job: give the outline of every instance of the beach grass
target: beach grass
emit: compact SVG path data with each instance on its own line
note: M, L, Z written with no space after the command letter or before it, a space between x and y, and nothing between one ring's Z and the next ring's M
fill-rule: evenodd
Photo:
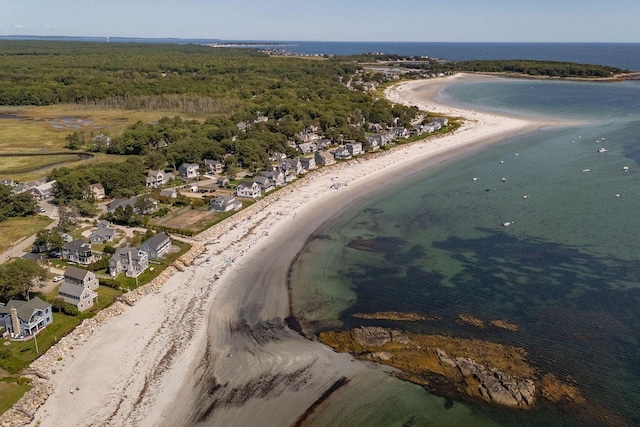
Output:
M51 218L41 215L34 215L29 217L19 218L9 218L0 222L0 252L10 249L11 245L16 243L30 236L35 234L53 222ZM21 256L22 254L14 253L13 256Z

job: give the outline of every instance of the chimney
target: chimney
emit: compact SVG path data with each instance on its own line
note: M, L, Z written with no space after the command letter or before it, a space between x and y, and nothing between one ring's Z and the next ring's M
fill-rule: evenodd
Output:
M12 322L13 333L17 335L21 335L20 326L20 322L18 317L17 310L14 306L10 310L10 314Z

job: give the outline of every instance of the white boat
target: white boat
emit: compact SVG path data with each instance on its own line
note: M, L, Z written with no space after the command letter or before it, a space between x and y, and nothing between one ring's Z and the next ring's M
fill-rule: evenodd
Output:
M474 177L473 176L472 181L476 181L480 179L478 177Z
M628 166L624 166L622 169L624 170L622 171L628 172L629 168Z
M599 150L598 148L598 153L606 153L607 150L603 147L602 146Z
M507 180L507 178L506 177L502 177L501 180L502 182L506 182Z
M524 195L523 198L524 199L528 199L529 196L528 195Z
M586 168L588 169L583 169L582 172L590 172L590 169Z
M505 221L507 222L502 222L502 224L500 224L504 227L507 227L511 225L513 223L509 221Z

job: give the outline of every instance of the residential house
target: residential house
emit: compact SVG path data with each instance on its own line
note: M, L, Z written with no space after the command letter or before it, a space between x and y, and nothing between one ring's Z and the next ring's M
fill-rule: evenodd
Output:
M303 170L306 172L317 168L315 157L310 157L308 158L300 158L300 160Z
M235 192L236 196L241 197L253 198L254 199L259 197L261 193L260 185L255 182L240 182L237 186Z
M162 189L159 194L161 197L165 197L173 199L177 198L178 194L175 188L170 188L172 189Z
M380 149L381 145L382 135L375 135L367 137L367 142L371 151L376 151Z
M297 157L292 159L286 159L281 163L281 167L283 170L286 176L292 175L296 176L302 173L302 165L299 158Z
M15 337L30 337L53 322L52 309L51 304L45 302L38 297L34 297L28 301L16 300L11 300L5 305L0 305L0 326L4 327L8 333Z
M83 265L88 265L94 262L95 257L92 252L90 244L79 239L66 243L62 248L62 258L70 262L74 262Z
M111 226L111 224L109 221L105 220L102 220L98 222L96 226L98 228L107 228Z
M140 249L148 254L150 260L157 260L163 256L171 249L172 243L171 238L164 233L159 233L143 242Z
M217 182L218 187L223 188L224 188L229 186L229 179L226 177L218 177Z
M362 155L363 151L362 143L352 142L345 144L345 147L349 153L353 156Z
M332 145L333 145L333 143L330 139L324 138L315 142L318 150L323 150Z
M16 183L11 179L1 179L0 181L0 185L6 185L12 187L16 186Z
M204 162L205 169L206 169L208 173L215 174L221 174L223 171L224 165L220 162L215 160L209 159L205 159Z
M344 145L342 145L337 148L331 152L336 160L348 160L352 158L352 154L348 151Z
M336 163L335 160L334 156L330 152L324 151L320 151L316 152L314 157L317 165L327 166Z
M314 142L322 138L314 132L309 130L305 130L307 131L300 132L296 134L296 135L301 142L302 143L307 143Z
M164 172L161 170L150 170L147 175L146 180L146 186L152 188L156 188L166 183L166 178Z
M149 264L149 254L143 250L131 247L124 247L122 248L118 248L109 261L109 274L113 277L115 277L124 271L127 278L128 277L137 277L147 269Z
M233 210L239 210L242 206L242 202L237 200L234 196L230 195L226 195L222 196L218 196L210 201L210 209L217 212L227 212Z
M98 146L109 146L111 142L112 138L108 136L103 134L99 134L92 139L94 143Z
M58 297L62 299L65 302L73 305L77 307L78 311L84 311L93 307L94 303L98 296L98 294L88 288L81 285L65 281L61 285L58 291Z
M317 144L313 142L309 142L307 143L303 143L297 144L297 150L303 154L308 154L314 152L318 150Z
M105 198L106 198L106 193L104 188L102 184L100 183L94 183L96 184L91 184L89 187L89 192L91 196L92 196L94 200L101 200Z
M115 238L116 234L116 230L112 228L102 227L93 231L90 236L89 239L92 244L99 244L112 242Z
M259 177L255 177L253 181L253 182L258 184L260 187L261 192L264 193L271 191L275 189L275 183L268 178L268 177L261 176Z
M107 204L107 212L113 212L119 207L125 208L130 205L136 213L144 214L148 214L157 210L158 208L158 201L149 195L144 195L140 196L135 196L131 198L127 199L117 199ZM139 198L148 201L148 203L143 203L141 207L137 207Z
M96 290L99 286L99 282L96 276L93 272L80 268L72 266L68 266L64 273L64 280L69 283L83 286L91 290Z
M287 155L285 153L275 152L270 158L270 160L274 162L281 163L287 158Z
M199 165L195 163L183 163L183 164L179 166L179 173L182 178L191 179L196 179L198 176Z
M99 288L98 281L94 272L71 266L64 271L64 280L58 291L58 297L67 303L75 305L79 311L84 311L93 307L94 301L98 298L98 294L94 291Z
M262 176L268 178L273 182L276 187L284 185L285 181L285 176L284 174L281 170L277 169L279 170L269 171L263 171L259 174Z
M49 198L53 196L53 187L56 181L54 180L37 185L31 189L31 192L37 200L44 200Z

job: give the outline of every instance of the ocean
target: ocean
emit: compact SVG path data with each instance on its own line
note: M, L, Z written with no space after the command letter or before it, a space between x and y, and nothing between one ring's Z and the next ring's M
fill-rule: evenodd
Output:
M372 52L413 56L424 56L455 61L509 59L520 59L562 61L611 66L632 71L640 71L640 43L516 43L456 42L356 42L288 41L197 39L165 38L87 37L4 36L0 36L0 40L5 39L30 40L54 40L121 43L159 43L182 44L242 44L249 45L253 48L267 49L278 48L292 53L308 55L349 55Z
M410 177L406 182L355 203L348 212L322 226L316 234L324 238L310 240L291 270L294 315L315 332L372 325L492 341L525 348L532 366L577 384L598 416L543 403L531 411L514 411L440 398L413 384L390 382L387 391L373 396L375 409L366 421L350 419L345 408L327 408L324 420L345 425L567 425L640 425L640 230L636 214L640 209L640 82L589 83L503 79L492 82L453 84L440 92L439 101L457 106L533 118L569 121L571 126L543 130L506 140ZM383 311L416 312L434 320L415 323L354 319L353 314ZM457 322L461 313L486 320L502 319L519 326L518 332L492 328L483 329ZM348 245L358 238L373 242L374 251L362 251Z

